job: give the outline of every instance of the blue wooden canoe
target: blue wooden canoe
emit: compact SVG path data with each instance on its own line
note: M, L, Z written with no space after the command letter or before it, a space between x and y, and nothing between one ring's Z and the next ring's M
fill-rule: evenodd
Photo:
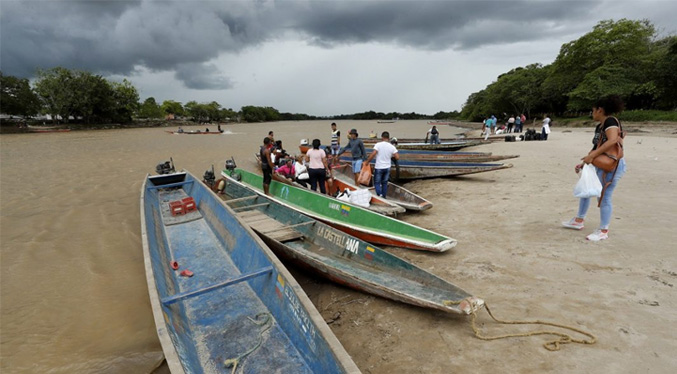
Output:
M149 293L158 335L171 373L231 373L237 364L237 372L258 373L360 373L355 365L300 287L271 251L213 192L187 172L169 175L147 176L141 192L141 218L143 249ZM193 271L193 277L180 275L185 270ZM178 270L173 270L172 261L178 262Z
M475 297L451 283L377 247L305 215L255 191L243 183L229 179L223 189L227 204L246 222L252 227L278 256L342 285L390 299L422 307L462 314L469 314L483 305L483 301Z
M444 252L454 247L457 243L455 239L412 224L379 214L350 203L338 201L325 195L306 189L284 184L273 180L270 185L269 192L277 201L293 209L329 224L349 234L371 243L420 250L436 252ZM222 176L231 179L241 181L249 187L262 194L262 176L242 169L222 170Z

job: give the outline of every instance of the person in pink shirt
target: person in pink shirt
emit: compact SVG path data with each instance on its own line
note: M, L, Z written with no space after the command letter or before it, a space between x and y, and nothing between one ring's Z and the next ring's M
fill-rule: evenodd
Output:
M320 149L321 141L315 138L312 142L313 149L306 151L306 161L308 164L308 169L310 186L313 191L317 191L318 182L322 195L327 193L325 184L327 177L332 177L332 172L327 163L327 157L325 151Z

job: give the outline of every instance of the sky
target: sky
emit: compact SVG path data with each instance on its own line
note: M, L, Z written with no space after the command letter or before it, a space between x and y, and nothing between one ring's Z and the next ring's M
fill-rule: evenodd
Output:
M381 0L305 1L266 1L184 0L180 1L72 0L0 0L0 69L4 75L33 78L37 70L61 67L88 71L115 81L128 80L138 89L141 101L153 96L159 104L164 100L208 102L217 101L222 107L237 110L246 105L271 106L279 111L324 116L369 111L432 114L442 111L460 110L470 94L483 89L501 74L518 67L536 63L547 65L554 61L562 45L586 34L602 19L649 19L663 36L677 34L677 0L548 1L453 1L385 1Z

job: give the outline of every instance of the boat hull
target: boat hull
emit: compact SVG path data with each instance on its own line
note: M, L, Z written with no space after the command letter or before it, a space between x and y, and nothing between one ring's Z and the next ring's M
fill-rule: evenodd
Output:
M234 181L228 181L224 191L227 198L226 203L242 216L280 258L293 263L337 283L357 290L393 300L423 307L454 313L467 314L481 306L482 302L458 287L402 259L366 242L337 230L283 205L270 198L259 195L244 184ZM285 228L298 232L296 236L284 232Z
M442 252L452 248L456 245L456 240L444 235L386 216L376 213L346 202L337 201L324 195L308 190L272 181L269 187L269 193L280 203L293 209L329 224L360 239L376 244L395 246L405 248L438 252ZM230 180L238 180L262 195L262 176L241 169L237 169L231 173L227 170L222 171L222 175Z
M230 373L232 369L225 364L225 360L238 358L247 348L259 346L237 363L251 372L265 372L274 367L286 372L319 373L360 373L357 368L297 283L266 245L212 192L188 173L182 182L168 183L166 178L147 177L141 192L142 238L148 288L158 335L171 373ZM189 203L182 214L172 214L175 203L192 199L194 210ZM180 276L184 270L192 270L193 276ZM178 264L176 271L172 265L175 260Z

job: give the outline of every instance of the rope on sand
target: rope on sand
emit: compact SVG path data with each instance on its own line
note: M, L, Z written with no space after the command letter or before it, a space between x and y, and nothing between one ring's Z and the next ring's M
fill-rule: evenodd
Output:
M263 329L259 331L258 341L257 344L246 352L234 358L228 359L224 361L225 367L232 367L231 374L235 373L240 362L242 360L253 352L260 347L263 341L263 335L267 330L271 328L272 324L272 318L271 314L267 312L263 312L256 315L254 318L246 317L255 324L259 326L266 325Z
M544 348L550 351L556 351L560 350L560 346L564 344L574 343L590 345L595 344L597 339L593 334L574 327L562 324L538 320L528 321L521 321L501 320L495 317L486 303L484 305L488 313L493 320L499 324L514 325L540 325L551 326L573 331L586 336L591 339L574 339L571 335L557 331L547 330L542 330L530 332L509 334L494 336L488 336L482 335L476 323L477 315L477 311L472 308L471 315L471 327L474 333L477 338L485 341L496 340L515 337L525 337L541 335L551 335L558 336L559 338L543 344ZM457 303L459 304L466 300L462 300Z

